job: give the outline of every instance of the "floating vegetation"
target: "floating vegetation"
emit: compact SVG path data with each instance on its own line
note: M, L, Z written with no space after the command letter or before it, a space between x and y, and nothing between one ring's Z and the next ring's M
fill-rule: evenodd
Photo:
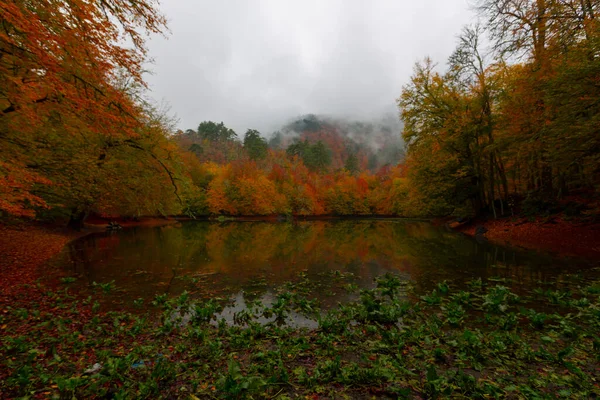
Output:
M325 311L309 297L311 286L304 281L282 285L271 304L252 301L229 321L219 317L228 299L197 300L187 292L173 298L158 295L143 315L120 312L100 312L95 299L79 300L70 294L66 280L61 291L52 291L40 286L40 300L26 308L15 305L0 313L0 393L2 397L57 398L291 398L313 396L328 398L380 397L399 398L593 398L600 395L600 305L599 282L576 282L567 289L540 288L519 296L492 279L471 281L468 290L460 290L448 281L440 282L431 293L417 297L406 282L393 274L377 278L375 289L359 291L355 299ZM284 323L293 312L315 321L314 329L294 327ZM100 290L96 296L106 296L107 290ZM333 271L332 280L340 276Z

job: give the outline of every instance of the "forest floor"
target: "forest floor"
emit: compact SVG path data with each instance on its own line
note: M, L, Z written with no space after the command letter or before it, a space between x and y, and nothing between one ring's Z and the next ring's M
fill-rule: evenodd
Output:
M39 279L45 276L43 269L48 260L61 251L64 246L71 241L87 234L86 232L79 232L61 227L37 224L21 224L9 226L0 225L0 274L4 283L9 283L0 285L0 305L17 290L22 290L21 286L25 284L33 284Z
M83 231L78 231L61 226L46 224L22 222L10 225L0 224L0 273L6 283L11 281L11 285L0 285L0 303L2 297L15 288L23 284L33 284L40 278L45 277L45 272L43 268L49 259L60 252L65 245L71 241L96 231L104 231L109 222L113 221L125 228L136 227L153 227L177 224L181 220L173 218L143 217L136 220L121 218L111 219L92 217L87 220Z
M487 231L483 236L493 243L547 252L562 256L567 256L599 259L600 255L600 222L590 222L579 219L567 219L560 215L555 216L533 218L523 217L511 217L495 219L477 219L464 224L454 222L448 223L448 227L471 236L475 236L477 228L483 226Z

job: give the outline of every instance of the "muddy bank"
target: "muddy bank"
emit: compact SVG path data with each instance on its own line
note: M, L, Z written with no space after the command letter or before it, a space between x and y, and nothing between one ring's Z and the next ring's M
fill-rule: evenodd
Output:
M567 256L600 259L600 224L574 220L565 220L560 216L549 218L539 218L532 220L522 217L495 219L481 219L462 224L455 222L446 222L446 225L455 230L475 237L477 229L485 228L483 236L492 242L499 244L552 253L561 256Z
M60 227L31 224L11 226L0 225L0 272L4 284L0 285L0 302L10 296L24 284L35 284L37 280L46 276L44 268L48 260L61 251L64 246L71 241L87 234L86 232L79 232Z
M112 222L117 224L124 228L135 227L156 227L177 224L184 220L188 220L191 218L181 217L142 217L134 219L130 218L104 218L96 216L91 216L84 222L84 229L95 230L93 231L101 230L105 230L108 224Z
M57 254L71 241L84 236L93 232L104 231L110 221L115 221L124 228L139 227L153 227L177 224L182 220L178 218L160 218L146 217L135 220L122 218L112 219L106 219L95 217L87 221L82 231L78 231L62 226L49 225L37 223L23 223L15 225L0 225L0 272L4 284L0 285L0 303L8 298L25 284L35 284L38 279L42 278L47 279L49 271L45 269L48 261Z

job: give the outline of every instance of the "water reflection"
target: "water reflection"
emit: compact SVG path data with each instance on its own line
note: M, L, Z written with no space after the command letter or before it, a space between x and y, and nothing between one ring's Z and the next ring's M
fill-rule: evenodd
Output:
M351 283L362 289L373 287L374 278L387 272L400 274L411 281L417 292L429 291L440 281L446 279L459 284L475 278L499 277L507 280L506 284L516 291L545 281L560 282L564 273L571 273L587 266L585 262L557 259L548 255L505 248L477 242L467 237L427 223L398 220L362 220L358 221L320 221L287 223L239 222L221 224L208 222L190 222L175 226L133 229L113 234L91 235L73 243L54 261L70 273L84 277L80 282L87 284L114 281L119 290L113 297L124 304L139 298L150 300L157 294L167 293L175 295L187 290L200 297L222 296L234 299L232 313L244 306L244 301L271 297L282 284L289 281L304 280L312 285L312 292L326 308L348 299L350 294L341 288ZM342 279L336 279L332 271L340 271Z

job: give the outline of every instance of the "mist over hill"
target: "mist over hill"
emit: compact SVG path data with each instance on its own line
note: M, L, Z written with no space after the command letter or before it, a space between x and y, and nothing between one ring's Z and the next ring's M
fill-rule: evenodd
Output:
M268 135L270 147L276 149L287 149L291 144L306 141L310 143L323 142L332 153L332 167L341 168L351 154L358 157L361 168L374 170L386 165L396 165L404 159L405 147L401 135L403 126L397 115L388 112L380 117L366 120L354 120L323 115L309 114L294 118L277 130Z

